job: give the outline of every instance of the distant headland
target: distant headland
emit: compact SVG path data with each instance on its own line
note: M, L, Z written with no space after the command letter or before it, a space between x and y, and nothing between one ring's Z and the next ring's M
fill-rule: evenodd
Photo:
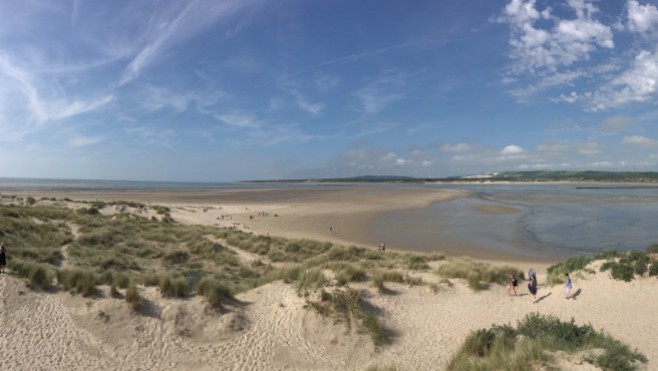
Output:
M590 182L613 183L658 183L658 172L625 172L603 171L505 171L503 172L496 172L438 178L428 177L423 178L403 176L385 176L369 175L340 178L320 178L265 180L247 180L242 183L462 183L529 182Z

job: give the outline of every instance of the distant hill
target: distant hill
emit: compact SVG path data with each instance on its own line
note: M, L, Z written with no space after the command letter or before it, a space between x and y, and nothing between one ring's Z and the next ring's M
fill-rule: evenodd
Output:
M563 181L584 182L617 182L640 183L658 183L658 172L623 172L601 171L507 171L501 172L475 174L442 178L418 178L403 176L381 176L369 175L341 178L295 179L267 180L257 180L245 181L245 183L415 183L438 182L549 182Z
M658 182L658 172L621 172L599 171L529 171L511 172L506 172L482 174L482 176L474 175L455 177L450 177L444 180L463 181L504 181L535 182L558 181L577 181L620 182L636 182L640 183L647 182Z

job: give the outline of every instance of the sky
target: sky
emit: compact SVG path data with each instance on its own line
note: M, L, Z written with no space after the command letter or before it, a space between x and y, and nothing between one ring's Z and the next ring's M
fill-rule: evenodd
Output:
M212 182L263 179L293 179L385 175L440 177L506 171L553 170L658 171L658 2L654 0L412 0L196 0L180 1L158 0L60 0L0 0L0 177L10 177Z

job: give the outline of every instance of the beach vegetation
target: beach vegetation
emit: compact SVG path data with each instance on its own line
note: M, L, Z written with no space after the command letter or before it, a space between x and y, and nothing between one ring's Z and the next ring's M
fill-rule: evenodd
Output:
M648 252L635 251L634 252L618 253L614 255L606 255L610 257L600 267L601 272L610 270L610 274L613 279L629 282L635 278L635 276L642 276L649 272L650 276L650 269L653 269L652 258Z
M531 364L538 369L551 368L555 367L555 358L552 353L559 351L570 353L601 349L602 353L598 355L591 353L582 360L605 370L634 370L639 363L646 363L647 359L644 355L602 332L594 330L591 325L577 325L573 319L569 322L562 321L556 317L531 313L518 322L516 328L509 325L494 325L490 328L472 331L448 365L448 370L527 370Z
M186 296L187 292L187 280L183 277L176 277L172 275L168 274L164 274L160 276L159 283L159 290L163 297L177 298L181 298Z
M426 257L421 255L410 254L406 256L406 264L408 269L415 270L422 270L427 269L430 267L427 263L427 259Z
M498 284L502 284L510 280L511 276L523 277L523 272L516 268L507 266L493 266L487 263L475 261L469 258L460 257L462 258L450 258L437 269L438 275L444 278L457 278L466 280L470 288L477 291L484 289L490 284L494 283Z
M233 294L228 286L221 282L213 278L208 277L201 280L197 286L196 292L204 297L211 307L218 310L222 308L222 301L233 299Z
M319 289L325 286L327 282L327 279L322 270L317 268L314 268L301 271L297 278L296 282L296 286L298 294L306 294L310 290Z
M129 306L134 313L138 310L141 300L136 284L133 283L127 288L125 296L125 300L129 305Z
M593 261L593 257L583 256L579 256L575 257L572 257L563 262L550 266L547 270L547 283L551 285L561 284L564 280L564 274L573 272L585 269L586 266Z
M338 289L330 294L323 290L319 301L313 301L307 300L307 306L313 309L319 314L325 317L333 318L336 323L344 323L348 330L355 329L360 333L368 333L374 345L377 346L384 345L390 341L390 331L385 328L381 321L377 312L372 305L365 300L359 291L352 289Z
M89 297L97 294L97 281L99 281L101 277L97 277L92 271L79 269L65 269L56 271L57 282L59 287L74 294L80 294L84 297Z

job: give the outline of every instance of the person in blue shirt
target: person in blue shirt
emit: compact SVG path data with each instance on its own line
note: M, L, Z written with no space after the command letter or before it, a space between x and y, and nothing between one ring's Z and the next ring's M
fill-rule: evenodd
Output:
M570 277L569 278L569 273L565 273L565 283L566 297L567 299L571 298L572 283Z

